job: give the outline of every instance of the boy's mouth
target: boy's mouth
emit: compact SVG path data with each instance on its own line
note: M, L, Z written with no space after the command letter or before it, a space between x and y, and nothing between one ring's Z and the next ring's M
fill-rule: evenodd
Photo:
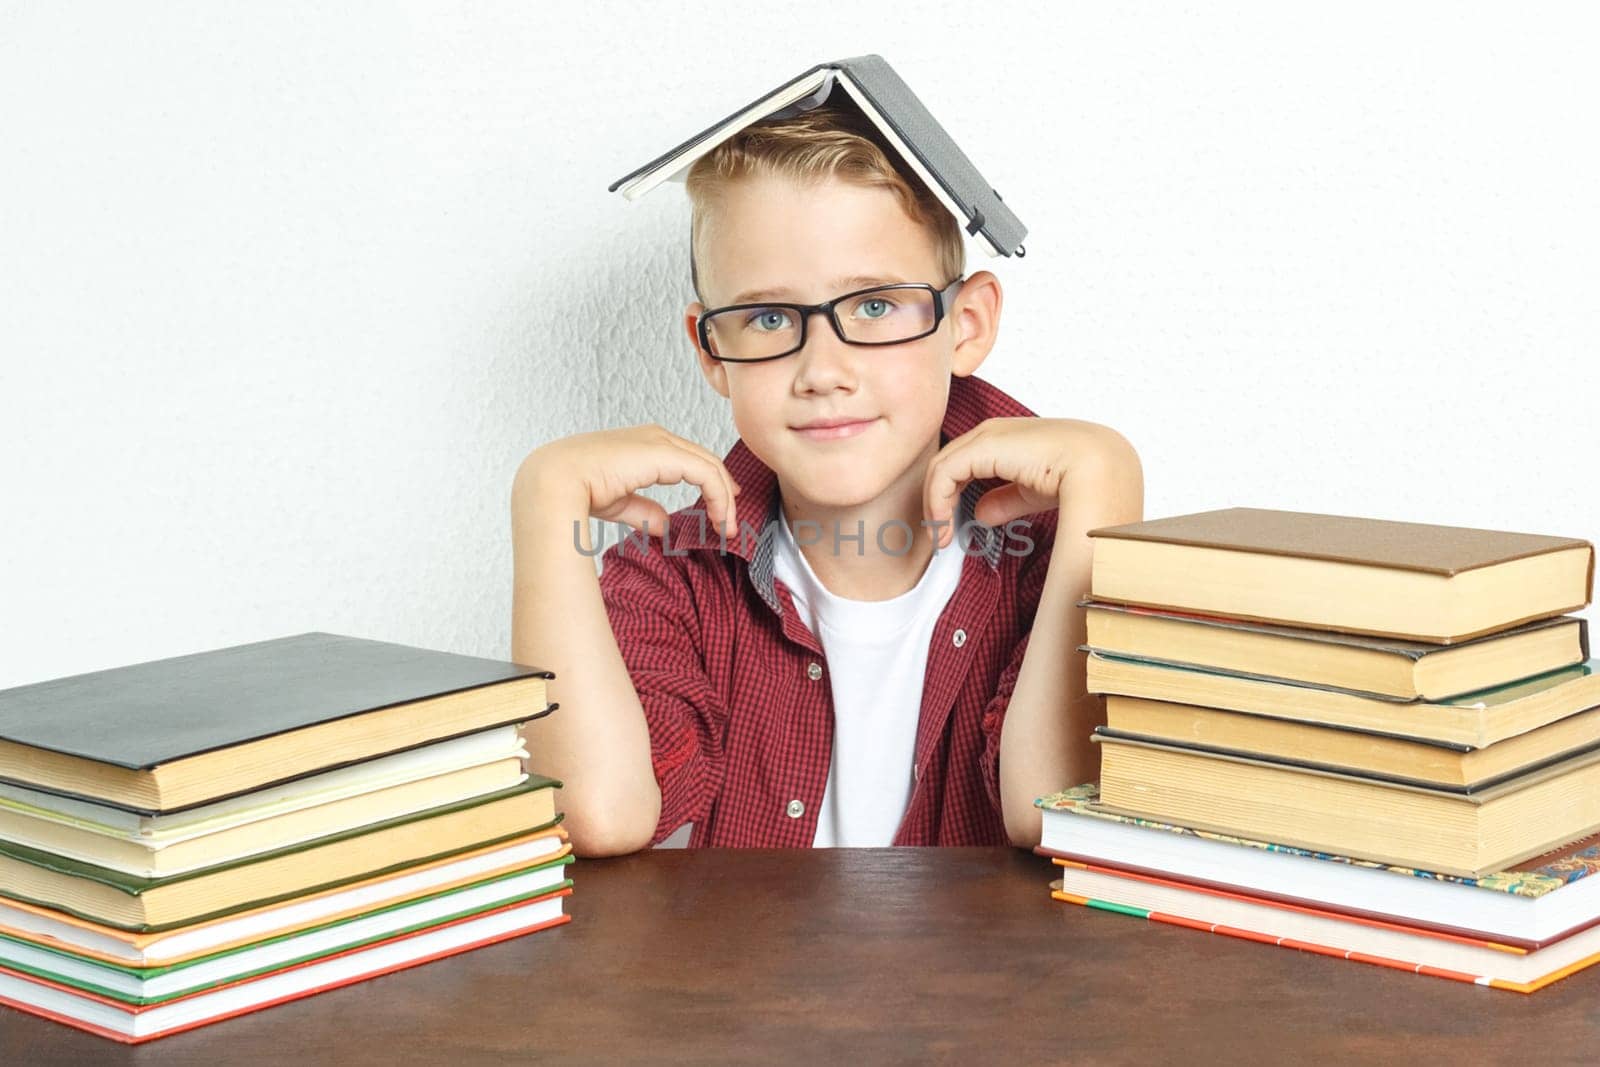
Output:
M867 419L818 419L793 429L802 436L810 440L831 440L852 437L865 431L875 422L875 418Z

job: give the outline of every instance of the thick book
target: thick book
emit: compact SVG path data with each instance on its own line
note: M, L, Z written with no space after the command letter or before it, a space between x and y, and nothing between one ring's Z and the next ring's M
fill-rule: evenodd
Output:
M741 130L764 119L803 112L823 104L841 103L858 111L874 124L890 147L990 255L1023 255L1026 228L905 82L880 55L870 54L817 64L613 182L607 191L618 191L633 201L666 180L681 179L695 161Z
M1088 649L1180 666L1194 666L1271 680L1314 685L1382 698L1406 700L1441 700L1583 662L1590 658L1586 618L1562 616L1536 620L1505 631L1447 645L1256 622L1220 616L1168 611L1089 599L1078 602L1085 609Z
M155 848L292 814L382 789L418 781L467 766L475 766L527 751L517 724L502 726L360 762L200 806L166 814L142 814L92 801L0 782L0 813L17 813L106 836L143 843Z
M129 1005L118 1000L0 966L0 1003L111 1039L131 1044L155 1039L495 943L570 921L562 909L562 899L572 892L568 887L531 900L505 905L265 975L151 1005Z
M1600 661L1594 660L1493 688L1438 701L1403 701L1382 699L1317 686L1273 681L1227 672L1122 657L1089 650L1086 666L1087 691L1202 706L1250 714L1472 748L1486 748L1600 705Z
M49 907L0 898L0 936L123 967L144 968L176 965L221 952L242 948L385 906L397 905L439 891L451 889L570 854L567 833L558 824L505 841L412 864L376 876L174 928L148 932L125 930L93 922Z
M1105 697L1106 722L1097 732L1239 756L1253 757L1467 793L1478 790L1600 746L1600 706L1481 748L1475 748L1191 705L1112 694Z
M394 785L303 810L173 842L151 843L101 834L42 819L0 811L0 839L69 859L152 879L185 873L225 862L294 847L306 847L331 836L510 788L526 779L521 759L515 755L487 763L458 769L416 781Z
M1532 620L1565 614L1588 605L1593 590L1594 550L1591 542L1577 538L1345 516L1237 507L1094 529L1090 595L1095 599L1296 626L1448 644L1505 630Z
M1600 923L1600 832L1572 841L1516 865L1475 878L1380 862L1110 811L1098 804L1098 785L1090 782L1036 799L1043 820L1039 854L1204 885L1361 917L1372 917L1533 950Z
M0 840L0 896L46 906L122 929L151 930L176 927L398 869L408 865L528 833L554 822L554 780L532 775L519 786L431 810L373 824L297 846L161 878L143 878Z
M270 940L177 965L145 968L121 967L25 941L0 937L0 966L131 1005L158 1004L237 981L254 978L495 907L527 900L572 885L564 870L574 859L569 855L531 867L526 867Z
M1591 751L1468 795L1283 763L1204 752L1095 733L1091 738L1101 749L1101 802L1109 810L1396 864L1478 878L1600 829L1600 749Z
M554 673L536 667L330 633L313 632L109 669L0 690L0 780L149 814L180 810L451 737L532 719L546 712L545 683Z
M1529 994L1600 961L1600 927L1592 928L1546 948L1526 953L1505 946L1369 919L1357 919L1210 888L1187 886L1161 879L1098 870L1062 861L1062 877L1050 885L1055 900L1197 930L1346 960Z

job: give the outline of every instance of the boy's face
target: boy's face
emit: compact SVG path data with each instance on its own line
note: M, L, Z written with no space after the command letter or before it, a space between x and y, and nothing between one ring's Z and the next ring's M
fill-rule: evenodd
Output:
M919 490L926 461L937 452L951 374L972 374L992 346L1000 302L998 282L986 271L970 276L933 334L903 343L868 347L843 342L823 314L809 317L804 347L790 355L753 364L714 360L697 346L696 322L708 305L691 303L685 322L708 382L731 403L734 424L746 445L777 474L786 500L835 507L862 505L894 490ZM711 220L697 262L702 292L712 307L763 300L812 304L881 282L926 282L940 289L954 279L937 276L933 239L906 214L891 191L829 179L810 185L762 175L731 184ZM846 436L807 434L799 428L817 419L863 421Z

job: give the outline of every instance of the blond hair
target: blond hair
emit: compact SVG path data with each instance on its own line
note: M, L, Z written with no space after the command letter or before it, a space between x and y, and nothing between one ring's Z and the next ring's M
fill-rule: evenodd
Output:
M686 175L685 186L692 205L690 250L691 280L697 297L701 298L697 265L707 225L722 191L731 183L753 175L778 175L810 183L833 177L858 185L890 189L910 218L929 234L935 250L938 278L929 280L940 286L960 276L965 270L965 248L959 223L920 179L897 168L875 127L855 110L824 105L788 118L769 120L745 128L696 161Z

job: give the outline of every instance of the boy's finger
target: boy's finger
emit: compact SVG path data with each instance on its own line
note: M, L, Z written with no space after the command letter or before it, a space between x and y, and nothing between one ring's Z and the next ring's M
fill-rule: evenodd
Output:
M731 539L737 537L737 513L733 494L731 477L723 464L700 446L680 438L673 443L688 465L688 471L683 477L699 486L706 497L708 513L719 525L724 535Z
M660 504L635 492L622 501L620 505L609 511L606 516L607 521L622 523L651 537L663 536L668 526L668 514Z
M976 480L1003 479L1010 480L1013 476L1004 470L1011 465L994 453L995 444L983 445L975 438L956 448L947 447L949 454L941 454L930 465L925 486L925 505L930 521L943 521L951 539L956 532L948 527L953 524L957 499L967 484ZM948 538L941 538L938 545L948 544Z
M1028 498L1025 488L1013 482L985 492L977 502L974 517L989 527L1003 527L1013 519L1034 513L1040 510ZM976 512L986 513L989 518L979 518Z
M935 542L936 547L942 547L955 537L955 530L947 528L954 522L955 501L964 485L974 477L970 460L975 444L980 441L986 424L980 424L950 440L937 452L925 473L923 489L924 516L931 522L942 522L941 535Z
M713 470L725 493L725 502L730 520L724 525L736 534L737 512L734 500L739 487L734 483L731 475L722 461L708 450L694 442L674 435L675 444L699 457ZM718 495L703 483L698 483L707 496L709 504Z
M942 454L930 465L925 478L923 501L925 516L930 523L939 523L934 547L944 547L955 534L949 527L954 515L954 504L964 484L971 479L966 449L950 454Z
M954 522L956 502L965 484L975 478L974 464L981 449L974 446L979 440L976 427L948 442L935 456L925 473L923 492L925 513L928 521L941 523L935 547L942 547L954 540L955 532L952 528Z

